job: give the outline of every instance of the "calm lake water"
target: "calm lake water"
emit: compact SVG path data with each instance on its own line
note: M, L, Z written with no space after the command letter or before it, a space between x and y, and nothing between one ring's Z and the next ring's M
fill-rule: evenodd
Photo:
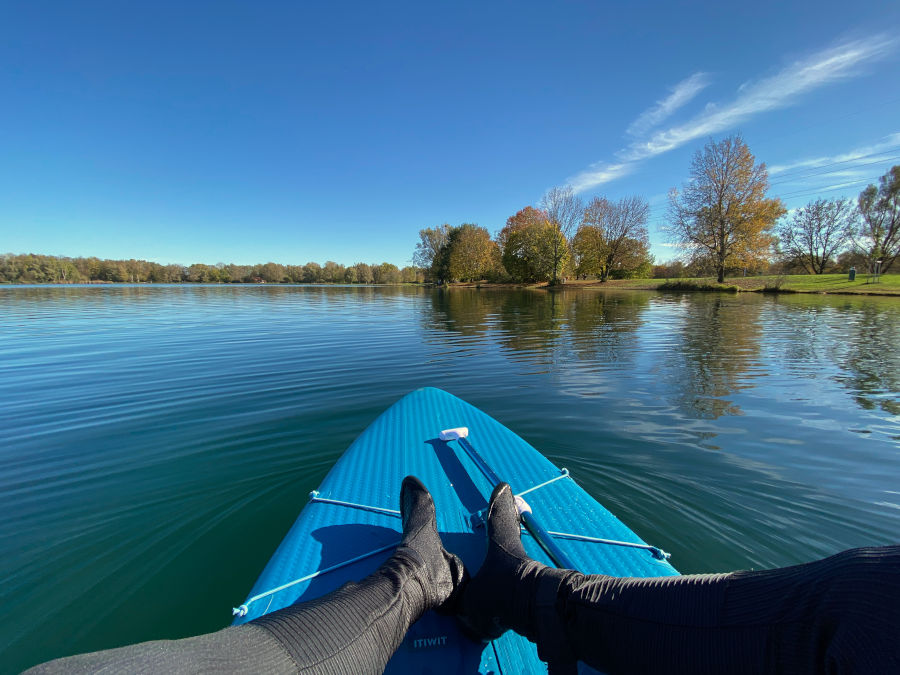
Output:
M343 450L381 411L414 388L437 385L484 409L541 450L648 541L673 553L672 563L683 573L790 565L860 545L896 543L900 536L900 299L633 292L261 286L119 286L111 287L0 287L0 665L9 672L52 657L150 639L179 637L223 628L308 497Z

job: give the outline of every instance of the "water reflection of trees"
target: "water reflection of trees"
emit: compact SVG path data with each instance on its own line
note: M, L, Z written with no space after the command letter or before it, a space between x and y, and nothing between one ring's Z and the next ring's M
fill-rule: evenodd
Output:
M678 347L666 360L672 367L667 369L668 377L673 378L671 390L677 392L678 401L702 418L714 419L724 414L741 414L740 408L729 398L741 389L751 386L750 374L758 364L760 351L760 314L765 298L757 296L697 295L683 297L679 339L675 342Z
M480 338L498 344L510 360L528 362L552 371L580 360L600 365L634 359L636 347L636 329L642 324L641 315L648 306L651 293L605 293L593 291L562 291L550 292L543 290L438 289L431 294L431 311L425 314L424 323L431 334L445 341L447 333L466 338Z
M879 408L893 415L900 415L900 352L897 347L900 343L900 316L895 312L885 312L867 303L856 314L858 320L850 325L855 337L852 350L846 361L846 367L850 374L849 384L858 404L865 409Z
M423 313L423 323L425 328L432 331L449 332L465 336L476 336L488 334L495 322L494 318L498 312L497 308L504 293L523 295L516 291L499 291L462 288L458 289L436 288L430 292L430 304Z
M813 383L821 377L837 381L849 391L858 405L864 409L880 409L892 415L900 414L900 353L896 347L900 342L900 307L895 299L811 296L782 296L775 299L744 293L738 297L701 295L685 296L679 338L669 362L677 365L665 371L679 380L672 383L672 390L682 391L680 401L704 418L715 418L724 414L741 414L740 408L728 398L753 384L753 378L761 374L789 372L795 378ZM763 344L767 351L765 373L759 369Z
M900 305L895 298L864 298L809 296L788 296L778 299L779 307L790 312L794 320L795 339L790 341L783 353L791 367L797 370L811 371L818 368L847 389L861 408L868 410L880 409L892 415L900 415L900 351L896 348L900 341Z
M162 302L166 304L183 300L223 301L230 298L237 299L245 298L255 301L281 301L291 297L336 302L346 299L380 301L387 297L401 297L422 296L422 288L406 286L342 285L234 284L70 284L64 285L24 286L12 285L2 287L0 294L0 305L21 306L25 303L38 304L48 303L65 304L75 301L88 305L105 304L119 300L126 300L131 304Z
M613 363L634 359L637 353L638 345L637 331L644 323L643 315L650 305L651 294L643 293L590 293L582 296L575 305L572 317L573 337L572 350L579 359L601 363Z

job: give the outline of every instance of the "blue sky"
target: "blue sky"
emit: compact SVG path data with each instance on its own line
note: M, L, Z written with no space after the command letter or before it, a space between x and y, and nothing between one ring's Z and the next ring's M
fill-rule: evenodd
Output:
M0 7L0 251L147 259L163 262L390 262L408 265L420 227L475 222L495 233L511 215L554 185L573 183L584 197L641 194L651 202L651 241L658 260L674 255L656 229L665 219L666 191L686 180L691 155L709 139L740 132L756 156L771 167L772 193L794 208L817 196L853 196L900 159L900 9L897 3L717 3L488 2L466 3L136 2L5 2Z

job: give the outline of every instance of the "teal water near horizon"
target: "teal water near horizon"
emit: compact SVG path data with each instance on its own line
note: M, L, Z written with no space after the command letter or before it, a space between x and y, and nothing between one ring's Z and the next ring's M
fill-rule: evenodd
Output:
M121 285L0 287L0 598L5 614L0 633L0 671L12 672L56 656L159 638L175 638L223 628L313 490L343 450L377 415L404 394L423 386L439 386L488 412L544 453L649 542L673 553L672 563L685 574L796 564L852 547L900 542L900 299L841 296L676 293L389 287Z

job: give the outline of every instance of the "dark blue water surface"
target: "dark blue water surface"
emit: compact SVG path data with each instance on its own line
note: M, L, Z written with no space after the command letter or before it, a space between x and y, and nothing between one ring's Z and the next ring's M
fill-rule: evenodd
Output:
M672 561L683 573L793 564L855 546L900 541L900 298L678 294L640 292L252 286L0 287L0 667L9 672L55 656L151 639L182 636L223 628L308 497L343 450L381 411L415 387L439 386L484 409L541 450L648 541L674 553Z

